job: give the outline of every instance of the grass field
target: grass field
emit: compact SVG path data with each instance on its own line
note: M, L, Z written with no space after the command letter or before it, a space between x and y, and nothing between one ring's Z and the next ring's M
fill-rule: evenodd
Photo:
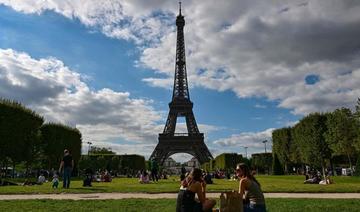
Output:
M161 199L157 200L143 199L124 199L120 200L81 200L77 201L65 200L24 200L0 201L0 211L77 211L75 212L84 211L152 211L171 212L175 211L176 203L176 199ZM301 212L306 211L316 212L319 211L339 211L354 212L360 210L360 201L349 199L344 200L342 199L333 199L329 200L325 199L266 199L267 210L270 211L282 212L297 211Z
M51 188L51 183L46 183L42 185L30 186L6 186L0 187L0 194L13 194L36 193L60 193L64 192L73 193L83 193L106 192L142 192L151 193L174 192L178 192L179 186L178 178L171 178L167 180L161 180L157 183L143 184L138 183L138 179L134 178L116 178L110 183L93 183L93 187L82 187L82 180L73 180L71 183L70 189L65 190L61 188L55 190ZM307 184L303 184L304 177L300 176L257 176L264 192L289 192L302 193L306 192L317 193L326 192L335 193L339 192L360 193L360 177L332 177L335 183L330 185ZM206 186L209 192L217 192L229 190L237 190L238 186L238 181L231 181L223 179L215 179L214 184Z

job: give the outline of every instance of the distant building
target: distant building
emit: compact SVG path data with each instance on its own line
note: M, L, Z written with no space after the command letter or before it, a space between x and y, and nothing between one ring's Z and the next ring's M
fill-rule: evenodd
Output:
M166 159L163 165L165 167L176 167L177 166L177 162L172 158L170 157Z
M193 167L198 168L200 167L200 163L198 161L194 156L192 159L187 162L187 167L195 168Z

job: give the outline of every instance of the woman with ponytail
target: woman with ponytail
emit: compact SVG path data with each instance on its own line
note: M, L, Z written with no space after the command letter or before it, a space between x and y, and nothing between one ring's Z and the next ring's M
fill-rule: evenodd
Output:
M239 177L240 181L239 188L239 192L241 196L245 196L244 212L250 211L259 212L265 212L266 210L265 201L263 193L261 189L260 184L256 179L251 173L249 168L246 164L242 163L241 163L237 165L236 170L236 175Z

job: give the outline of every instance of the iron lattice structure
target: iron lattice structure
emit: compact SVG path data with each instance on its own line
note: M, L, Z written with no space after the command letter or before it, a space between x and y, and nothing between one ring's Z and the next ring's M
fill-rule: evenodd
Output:
M159 141L149 160L156 160L159 164L163 164L166 159L173 154L178 153L187 153L194 156L201 164L208 161L213 158L204 141L204 134L199 132L193 112L193 104L190 100L186 68L185 51L184 32L185 20L181 13L181 2L180 5L179 14L176 19L177 33L176 55L175 72L172 100L169 104L169 113L163 132L159 134ZM179 117L185 117L187 129L188 133L175 133L177 118Z

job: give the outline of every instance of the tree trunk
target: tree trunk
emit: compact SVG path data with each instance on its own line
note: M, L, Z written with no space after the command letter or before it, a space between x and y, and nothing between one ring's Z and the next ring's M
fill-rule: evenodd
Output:
M326 180L326 176L325 172L326 162L324 158L321 164L322 172L324 180Z
M349 164L351 172L350 171L352 177L353 175L352 162L351 161L350 154L347 154L349 162Z
M334 176L335 176L334 171L334 165L331 157L330 160L328 161L330 161L331 175Z
M15 167L16 165L14 161L13 163L13 167L12 174L12 178L15 178Z
M4 164L5 166L5 170L4 175L5 173L4 177L6 180L7 176L8 165L6 160Z

